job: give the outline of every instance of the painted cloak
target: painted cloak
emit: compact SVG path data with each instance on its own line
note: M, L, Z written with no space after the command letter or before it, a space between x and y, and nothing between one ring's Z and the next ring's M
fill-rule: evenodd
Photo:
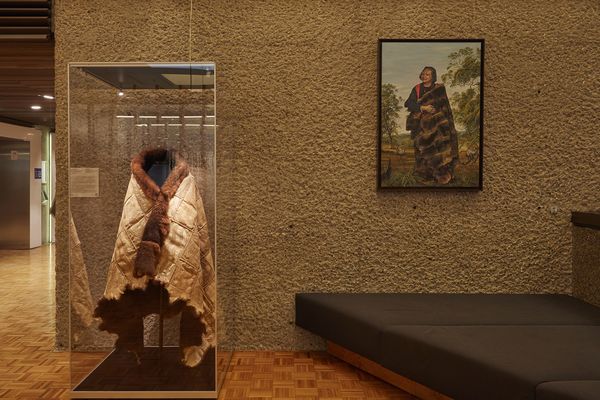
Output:
M411 131L411 136L414 141L415 155L415 173L427 180L432 179L439 184L447 184L454 176L454 167L458 160L458 138L451 109L444 85L436 83L432 89L421 94L417 100L418 106L432 105L435 109L435 113L416 111L411 112L407 119L407 129Z

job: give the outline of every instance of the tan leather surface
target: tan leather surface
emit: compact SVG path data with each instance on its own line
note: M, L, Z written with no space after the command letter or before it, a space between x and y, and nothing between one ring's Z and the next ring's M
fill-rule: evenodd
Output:
M206 327L201 346L193 346L183 349L185 364L191 366L197 365L206 349L215 345L215 273L206 218L202 200L197 189L194 176L189 174L182 182L169 203L168 216L170 220L169 231L161 250L154 279L164 284L169 293L169 302L173 303L178 300L184 300L193 308L196 314L201 315ZM136 278L133 273L134 263L143 232L153 204L144 194L133 175L126 194L115 247L108 274L104 297L110 300L118 300L128 286L132 289L145 289L151 279L147 276Z
M73 312L81 321L84 327L89 327L93 321L93 313L94 307L90 290L88 276L82 252L81 245L73 219L69 214L69 232L70 254L70 272L71 270L70 287L71 305ZM77 332L73 332L74 339L78 338Z

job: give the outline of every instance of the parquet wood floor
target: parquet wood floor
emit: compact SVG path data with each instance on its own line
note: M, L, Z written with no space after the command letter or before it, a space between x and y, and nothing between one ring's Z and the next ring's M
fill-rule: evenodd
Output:
M60 400L69 398L70 381L68 352L53 352L55 323L54 276L53 248L48 246L28 251L14 251L0 250L0 273L2 277L0 292L0 399L51 399ZM369 399L378 400L391 399L406 400L415 398L323 352L291 352L251 351L253 352L233 352L219 400L255 399L302 399L345 400ZM79 352L76 374L86 373L104 357L103 353L90 353L82 356Z
M254 352L234 352L219 399L224 400L252 399L355 400L362 399L385 400L411 400L416 398L394 387L323 352L287 352L258 351Z
M46 246L32 250L0 250L0 318L0 399L67 399L69 379L69 353L53 352L55 316L53 254L51 247Z

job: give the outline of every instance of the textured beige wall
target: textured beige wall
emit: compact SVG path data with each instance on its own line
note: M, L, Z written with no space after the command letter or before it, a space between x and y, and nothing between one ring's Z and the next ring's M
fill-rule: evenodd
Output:
M193 1L191 60L217 62L218 168L218 240L219 294L227 329L226 344L242 348L312 348L321 346L320 340L293 326L293 295L299 291L504 292L571 292L571 209L592 210L600 194L600 164L595 117L600 111L598 100L600 54L597 50L599 9L598 1L295 1ZM484 192L416 192L376 193L377 38L468 38L485 38ZM64 344L65 336L67 106L66 69L67 62L126 61L188 61L189 1L59 0L56 5L56 58L58 185L57 309L58 346Z
M595 305L600 306L600 231L588 228L578 227L573 226L573 295Z

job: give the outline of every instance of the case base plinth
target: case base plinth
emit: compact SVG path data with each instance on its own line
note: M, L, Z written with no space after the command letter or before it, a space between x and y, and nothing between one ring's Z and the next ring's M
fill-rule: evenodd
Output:
M113 351L91 372L74 388L71 394L71 398L86 398L89 394L103 392L106 399L110 397L110 392L127 392L131 394L143 392L156 395L164 394L166 398L175 398L174 395L181 394L185 399L189 395L199 395L191 392L204 392L207 396L202 398L213 398L212 394L216 393L215 364L215 350L210 348L201 364L193 368L186 367L180 362L181 356L179 347L163 347L161 351L158 347L146 347L138 365L135 355L126 351ZM185 388L185 392L180 392L181 388ZM145 398L161 398L151 396Z

